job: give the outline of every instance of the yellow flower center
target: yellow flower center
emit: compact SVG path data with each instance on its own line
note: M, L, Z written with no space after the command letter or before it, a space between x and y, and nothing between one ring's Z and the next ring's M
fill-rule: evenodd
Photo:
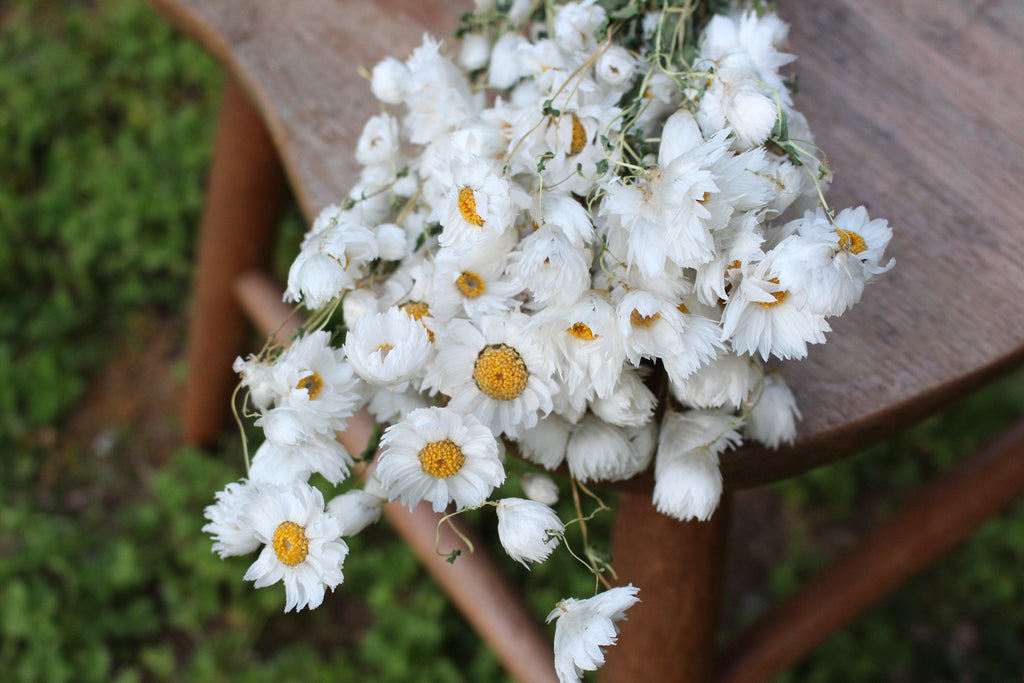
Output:
M575 113L571 114L572 130L572 134L569 153L570 156L578 154L584 149L587 143L587 135L584 127Z
M576 322L569 328L566 330L575 338L587 341L594 340L597 336L593 332L589 326L581 322Z
M652 315L649 316L641 314L637 309L633 309L630 315L630 321L633 326L646 328L650 328L653 323L660 318L660 314L656 312Z
M419 452L419 458L423 471L432 477L442 479L449 478L460 471L465 461L465 457L460 447L450 440L444 440L430 443Z
M379 345L377 351L380 353L382 360L387 357L388 353L394 348L391 344L387 343Z
M400 309L404 311L413 319L421 322L421 323L427 331L430 343L434 341L434 333L422 321L422 318L431 314L427 303L416 301L410 301L400 306Z
M483 226L484 220L477 212L476 201L474 191L469 187L463 187L459 192L458 203L459 209L462 216L467 222L478 227Z
M473 378L479 390L492 399L508 401L516 399L526 388L529 375L526 365L516 350L504 344L490 344L480 351L474 366Z
M685 314L689 314L690 312L688 308L685 304L684 302L680 302L677 307L677 310L681 313Z
M314 400L321 391L323 387L323 380L316 371L311 374L301 379L295 387L299 389L306 389L310 400Z
M759 305L765 308L771 308L779 305L788 297L788 293L785 289L772 293L775 301L767 302L758 302ZM777 285L780 283L777 278L772 278L767 281Z
M479 275L470 271L463 271L457 280L456 285L462 294L468 298L474 298L482 294L485 290L485 283Z
M272 545L275 553L280 562L290 567L294 567L305 560L308 554L309 541L306 536L304 527L294 522L289 521L281 524L277 527L272 540Z
M838 236L838 249L854 254L859 254L867 249L866 240L859 234L852 231L837 229L836 232Z

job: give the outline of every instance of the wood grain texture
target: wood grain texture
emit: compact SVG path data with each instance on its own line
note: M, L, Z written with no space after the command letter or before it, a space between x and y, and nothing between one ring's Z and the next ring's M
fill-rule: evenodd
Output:
M775 452L749 447L722 456L722 469L728 488L753 486L795 474L851 454L903 428L973 388L1024 361L1024 189L1024 82L1018 66L1024 62L1024 5L1015 0L839 0L828 2L789 0L779 11L792 26L790 42L801 87L795 99L832 163L836 179L828 198L837 209L865 203L873 217L886 217L896 230L891 249L898 266L867 289L861 304L834 322L828 344L813 348L805 361L781 364L781 371L794 388L803 416L797 443ZM319 0L227 2L151 0L154 6L213 53L246 88L264 115L306 216L342 197L355 178L351 151L365 119L376 110L367 84L355 74L357 65L371 66L383 56L405 57L428 28L437 36L449 35L466 4ZM641 476L632 487L649 487L650 480Z

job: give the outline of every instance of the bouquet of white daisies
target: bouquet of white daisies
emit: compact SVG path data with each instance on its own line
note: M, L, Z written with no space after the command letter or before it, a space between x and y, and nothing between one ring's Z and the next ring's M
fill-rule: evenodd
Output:
M347 199L324 209L315 220L289 273L286 297L312 312L298 337L236 362L249 414L265 435L241 481L228 485L206 511L215 551L224 556L261 552L244 577L260 587L284 581L287 609L315 608L343 580L346 540L378 519L384 502L430 503L436 512L494 505L499 537L510 557L524 564L544 561L564 538L565 521L553 510L558 486L542 473L523 478L524 498L491 499L504 478L506 453L568 475L574 485L622 480L654 467L653 501L659 510L681 520L710 518L722 492L718 455L748 438L772 447L793 439L799 412L782 377L763 368L769 358L800 359L831 330L827 321L857 303L865 285L893 265L883 257L892 229L860 208L833 211L824 198L830 172L790 94L785 23L765 8L701 2L479 0L459 28L456 57L429 36L405 61L387 57L367 75L382 112L366 122L355 153L362 177ZM554 609L556 669L564 682L600 665L638 588L610 588L586 600L565 599ZM334 436L363 407L382 428L377 459L349 454ZM357 471L362 482L329 501L309 481L313 473L338 486Z

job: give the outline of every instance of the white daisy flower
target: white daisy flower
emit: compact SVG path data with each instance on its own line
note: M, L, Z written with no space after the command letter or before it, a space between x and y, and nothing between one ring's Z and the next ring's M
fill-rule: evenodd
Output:
M795 234L779 243L771 252L773 266L780 274L780 282L786 281L802 291L810 308L827 316L840 315L860 300L865 285L893 267L894 258L883 264L884 252L892 236L892 230L884 219L871 220L864 207L843 210L831 221L820 207L813 213L809 212L795 222Z
M616 87L629 83L637 68L637 60L623 47L616 45L611 45L601 52L595 65L595 72L599 80L610 86Z
M615 587L584 600L569 598L563 599L547 617L547 622L557 619L554 639L555 669L561 683L579 683L583 671L594 671L604 664L604 648L615 644L619 630L615 622L625 619L625 612L639 600L636 596L639 589L631 585Z
M537 332L544 345L553 351L556 370L566 391L573 394L581 393L588 397L592 394L601 397L609 396L618 381L626 355L623 339L619 330L615 307L604 290L588 290L576 301L566 306L549 306L532 315L530 324Z
M392 57L387 57L375 65L372 71L370 84L373 95L382 102L389 104L397 104L401 102L404 96L405 88L409 76L407 67L400 61Z
M449 132L460 128L472 119L477 107L470 91L468 81L455 64L440 53L441 44L425 34L423 44L415 49L405 64L408 72L407 80L403 85L403 101L408 109L403 124L409 140L413 144L424 145Z
M517 296L524 290L521 282L509 273L508 253L504 249L482 250L478 253L456 252L442 248L435 260L434 275L429 294L433 315L442 320L458 317L478 318L485 315L500 315L518 307Z
M397 391L403 391L410 381L420 374L431 353L432 348L427 331L422 324L397 307L391 307L386 312L364 315L350 328L343 346L343 350L354 370L368 383L387 386Z
M248 390L249 394L248 398L258 410L263 411L267 410L280 398L282 390L274 380L272 369L273 364L253 355L244 361L240 356L236 358L232 367L234 372L240 376L242 385Z
M302 243L299 254L290 266L287 288L284 297L285 301L302 302L310 311L322 307L345 291L354 287L356 279L362 274L362 268L378 255L378 242L372 232L362 224L357 212L343 210L333 204L321 211Z
M524 75L522 63L518 58L518 53L523 46L528 44L527 38L517 32L506 32L495 42L491 53L488 71L488 85L493 88L503 90L510 88Z
M594 257L590 249L574 247L562 231L545 227L537 230L520 242L517 257L517 276L538 303L572 304L589 288L591 280L590 268Z
M520 192L513 189L508 181L487 161L475 158L453 162L451 171L452 184L444 201L437 209L437 218L444 228L438 239L442 246L464 251L474 248L477 244L491 242L500 238L506 230L510 229L521 206Z
M746 421L743 426L744 435L771 448L777 448L781 443L794 441L796 434L796 422L801 416L794 395L780 374L773 372L765 375L761 386L752 392Z
M227 484L225 489L215 494L215 503L206 507L203 516L210 521L202 528L203 532L211 535L214 540L212 550L222 558L248 554L259 548L260 544L251 525L244 517L245 508L256 494L259 485L246 480Z
M397 261L403 258L408 252L410 245L406 232L402 227L389 223L384 223L376 227L376 235L378 242L380 258L386 261Z
M739 53L748 58L752 68L756 71L759 79L772 89L782 90L784 86L778 72L781 67L793 61L795 56L784 52L789 26L775 14L769 13L761 14L753 10L731 15L716 14L706 26L699 50L701 59L714 61L726 56ZM701 63L697 68L705 68Z
M256 561L247 570L243 580L252 581L257 589L283 581L286 593L286 611L318 607L322 602L327 588L333 589L343 581L342 564L348 552L348 545L341 539L342 527L339 521L325 511L323 497L319 490L305 483L299 482L286 486L263 485L245 510L259 542L265 546Z
M716 322L702 316L690 314L686 307L652 293L637 289L619 293L617 308L620 331L624 340L626 354L633 366L638 366L642 358L661 358L671 379L682 379L715 357L723 346L719 338L721 332Z
M526 328L528 317L520 313L511 313L503 317L485 316L475 323L460 319L452 320L438 339L438 353L422 385L433 391L440 391L451 398L447 406L460 413L474 415L495 433L515 437L536 424L539 418L549 413L553 407L552 396L556 388L551 379L552 368L548 357Z
M554 21L554 40L562 50L572 53L590 53L597 47L596 30L606 20L606 11L593 0L585 0L581 2L570 2L561 6L555 14Z
M540 502L518 498L505 498L498 501L496 507L499 540L507 554L513 559L528 567L527 562L543 562L558 545L561 536L564 532L564 525L552 508Z
M459 54L459 64L465 71L470 72L486 67L490 59L491 43L487 36L475 33L470 33L463 36Z
M707 410L682 413L668 411L663 418L655 464L654 504L659 511L679 520L696 519L703 522L709 519L718 505L722 490L722 479L718 464L720 453L740 442L735 418L720 412Z
M390 169L394 164L399 153L401 142L398 129L398 121L387 113L368 118L358 141L355 154L357 161L365 166L377 165L384 166Z
M749 149L764 143L776 125L780 112L774 93L766 89L753 70L748 68L747 62L735 54L722 58L713 74L710 85L704 93L696 116L704 132L709 134L728 129L735 137L740 149Z
M288 424L281 420L279 436L267 435L283 446L294 445L300 435L311 433L331 435L336 431L345 429L348 419L363 402L359 392L361 383L349 363L345 361L343 351L330 346L330 333L322 330L310 333L294 341L277 360L273 368L274 380L281 391L275 410L288 415L300 424ZM263 420L276 420L268 417L272 410L264 414Z
M543 191L535 194L530 213L537 228L550 227L560 230L572 245L578 248L591 245L596 236L590 214L579 201L572 196L559 191Z
M548 506L554 506L559 500L559 490L558 486L550 476L541 473L533 472L527 472L522 475L520 482L522 486L524 494L530 499Z
M499 447L493 434L472 415L463 415L449 408L430 407L414 411L386 429L381 440L381 454L374 473L388 491L390 500L400 499L411 508L422 500L430 501L435 512L441 512L453 501L458 509L479 505L487 499L493 489L504 481L505 473L499 457Z
M771 355L784 359L799 359L807 355L807 343L824 343L825 332L832 331L824 316L800 305L801 295L798 291L795 297L782 281L786 274L773 273L771 261L766 259L753 265L743 264L740 269L741 279L731 293L722 315L722 341L728 340L737 353L753 355L756 351L765 361Z

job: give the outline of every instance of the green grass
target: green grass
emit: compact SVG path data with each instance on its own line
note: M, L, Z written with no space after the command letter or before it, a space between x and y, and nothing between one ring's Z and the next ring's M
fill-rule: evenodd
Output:
M11 681L161 681L188 680L288 681L502 681L501 669L401 544L383 527L353 541L344 585L316 612L284 615L281 586L256 591L242 581L246 559L218 560L200 529L211 495L242 472L237 441L227 438L223 457L182 449L163 467L134 451L130 438L119 440L104 458L89 444L73 444L57 454L53 443L97 368L112 355L113 341L139 334L130 319L183 316L191 274L194 233L200 211L221 73L215 64L138 0L15 2L0 7L0 239L0 302L0 606L0 671ZM960 548L834 638L782 679L795 681L1014 680L1024 668L1024 505L1020 504L986 524ZM891 510L912 487L934 475L1024 409L1019 373L872 452L774 487L794 523L782 560L765 581L773 597L784 595L826 560L816 540L830 528L860 528ZM564 552L528 574L511 566L511 578L529 588L532 607L540 617L562 596L586 592ZM300 229L293 210L289 231Z

